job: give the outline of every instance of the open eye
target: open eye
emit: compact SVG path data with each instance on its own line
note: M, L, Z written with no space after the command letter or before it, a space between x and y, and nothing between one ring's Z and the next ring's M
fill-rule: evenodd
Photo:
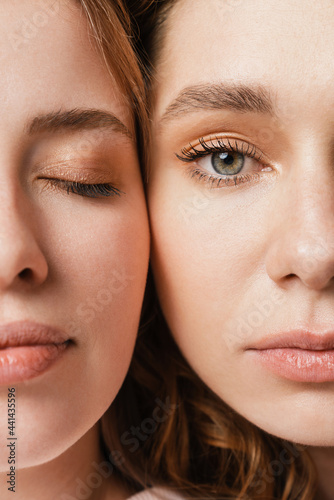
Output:
M200 165L211 173L217 173L223 175L234 175L239 173L243 168L247 160L247 158L242 154L237 152L233 152L223 151L224 152L214 153L202 159L198 162Z
M250 144L245 142L240 144L236 141L217 139L207 142L203 139L198 140L198 146L194 146L190 144L187 148L183 148L180 155L176 155L181 161L193 164L190 168L190 172L193 177L196 176L201 180L205 180L210 181L211 185L218 187L222 184L229 185L235 185L241 182L253 180L259 176L259 171L267 170L273 170L270 166L261 161L262 154L258 152L256 148Z

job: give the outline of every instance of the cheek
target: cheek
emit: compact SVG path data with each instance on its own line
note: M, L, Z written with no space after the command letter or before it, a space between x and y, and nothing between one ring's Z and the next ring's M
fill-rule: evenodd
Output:
M227 189L212 190L178 179L173 180L171 171L161 182L157 175L151 186L149 194L149 204L153 238L153 265L161 302L168 321L175 336L181 344L189 340L191 345L204 342L208 348L207 342L221 342L224 338L224 327L230 319L239 314L262 279L266 245L266 229L267 219L264 215L269 200L263 198L257 201L251 190L230 194ZM209 326L211 334L208 340L206 333ZM214 336L215 331L219 338Z
M268 276L265 263L266 255L273 238L277 237L271 227L274 211L278 209L278 203L274 204L275 192L266 188L250 189L232 193L221 190L209 193L201 187L192 187L168 170L152 176L149 192L149 205L153 237L152 264L161 306L171 332L185 358L204 383L232 408L256 425L268 432L286 439L308 444L327 443L333 427L333 398L313 393L306 394L295 386L270 376L259 366L251 362L245 354L245 345L271 324L279 324L287 309L286 296L278 292L274 282ZM318 433L309 433L309 428L319 429Z
M91 206L86 213L82 210L80 214L64 214L60 221L50 228L50 238L58 238L51 247L54 255L55 269L63 293L59 297L59 306L66 304L68 320L71 324L71 329L75 339L82 347L87 357L85 371L91 370L91 375L102 380L105 375L103 368L107 369L111 362L114 368L113 379L116 386L119 378L124 377L124 365L128 364L136 334L147 272L149 244L148 237L147 220L143 199L133 206L119 200L115 200L121 202L93 212ZM117 373L117 366L120 366L120 377Z
M50 274L53 274L62 292L59 297L60 301L78 309L78 306L96 309L96 320L103 322L103 316L110 308L118 311L114 321L119 317L123 319L127 304L140 296L145 282L149 241L146 212L143 197L138 197L137 203L130 205L123 200L117 200L106 206L94 206L87 203L68 211L65 206L57 215L46 213L44 220L44 243L50 268ZM103 302L107 302L108 289L114 298L107 307L102 307Z
M153 269L162 308L173 337L191 366L210 387L223 397L224 388L218 382L223 377L230 380L229 386L248 392L249 386L243 365L240 361L239 352L246 339L242 320L254 311L255 303L268 296L269 280L265 270L265 257L269 239L270 209L271 197L265 188L247 189L232 192L225 188L213 190L174 176L171 170L153 176L149 192L149 205L153 236L152 259Z
M68 210L58 204L58 216L54 218L48 208L43 211L43 249L49 264L49 280L45 285L40 318L65 330L74 341L73 348L58 366L32 381L20 390L21 413L25 419L20 421L21 451L21 465L36 465L56 457L86 433L105 412L115 397L126 375L132 354L137 332L146 279L149 253L149 238L146 209L143 195L131 203L115 204L104 210L90 207ZM32 446L36 452L31 453Z

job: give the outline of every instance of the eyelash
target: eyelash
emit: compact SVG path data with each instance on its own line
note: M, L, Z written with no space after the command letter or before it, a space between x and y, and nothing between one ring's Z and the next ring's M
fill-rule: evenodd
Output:
M236 140L234 140L234 145L228 137L225 144L223 139L215 137L216 143L213 143L213 138L207 142L204 138L199 139L199 143L203 149L199 150L190 143L188 147L183 148L180 155L176 153L176 157L180 160L186 163L194 163L199 159L217 153L223 153L223 152L240 154L246 157L254 159L260 163L263 155L259 152L255 146L244 142L240 146ZM201 181L209 183L213 187L219 187L223 184L228 186L233 185L235 186L241 183L249 182L258 180L260 176L260 173L250 174L244 174L226 175L220 174L214 175L207 173L203 169L190 167L190 171L191 177L196 177ZM266 163L261 164L265 167L270 166Z
M48 183L52 186L58 189L65 190L69 194L70 192L80 196L92 198L107 197L119 196L124 193L110 184L111 183L92 184L88 184L58 179L47 178Z

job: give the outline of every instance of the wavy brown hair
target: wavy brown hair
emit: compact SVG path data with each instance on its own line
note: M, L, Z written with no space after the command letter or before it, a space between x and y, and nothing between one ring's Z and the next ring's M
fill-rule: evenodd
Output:
M165 321L155 296L153 280L150 274L147 292L146 305L131 367L120 393L102 421L103 434L109 450L121 450L123 459L118 468L137 489L153 485L163 485L178 490L185 496L194 498L266 500L314 500L317 480L315 467L305 447L276 437L265 432L242 417L211 391L190 367L175 343ZM151 87L148 75L154 78L154 62L158 57L166 25L165 21L176 0L128 0L127 4L132 14L133 30L141 33L141 39L137 37L138 49L146 68L147 88ZM118 422L111 427L109 421Z

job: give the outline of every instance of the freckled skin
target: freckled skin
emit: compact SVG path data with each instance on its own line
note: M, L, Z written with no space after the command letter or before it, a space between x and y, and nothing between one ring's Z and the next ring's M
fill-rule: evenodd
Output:
M109 130L37 135L29 137L24 127L27 121L40 114L71 109L100 109L114 114L133 133L132 116L122 98L122 92L111 78L89 36L85 16L74 2L57 2L58 11L48 15L47 24L39 28L16 49L9 35L19 33L25 20L32 20L40 7L38 3L19 0L2 4L0 17L2 47L0 64L6 68L0 79L0 151L0 312L1 324L21 320L28 320L50 325L65 332L72 341L71 349L48 371L33 379L16 384L18 453L20 472L20 486L15 498L49 498L50 493L62 492L62 480L67 488L76 477L85 476L100 455L97 422L114 399L126 375L135 342L146 278L149 252L149 234L145 200L135 145L126 135ZM119 196L91 199L49 185L43 175L59 178L65 176L70 181L113 184L123 193ZM0 387L0 434L4 441L7 434L7 387ZM0 446L0 470L5 474L8 469L6 448ZM0 497L6 499L7 489L1 489Z
M180 0L170 14L163 46L157 62L153 126L152 164L148 195L153 237L152 255L153 267L163 311L177 344L192 367L210 388L239 413L266 431L286 439L314 446L334 446L334 383L313 384L290 381L274 374L248 356L247 349L266 336L294 328L324 331L334 324L333 299L334 249L334 184L333 171L334 65L332 56L334 9L332 2L284 2L239 1L231 8L226 23L221 2L199 0L194 7L190 0ZM174 156L201 138L219 136L249 144L261 152L270 168L261 170L259 162L248 159L244 169L248 175L259 173L257 181L213 188L197 175L193 175L196 163L183 163ZM203 110L185 114L162 125L160 120L169 105L184 88L207 83L260 85L270 92L275 115L225 110ZM201 170L210 168L210 160L202 158L199 162Z

